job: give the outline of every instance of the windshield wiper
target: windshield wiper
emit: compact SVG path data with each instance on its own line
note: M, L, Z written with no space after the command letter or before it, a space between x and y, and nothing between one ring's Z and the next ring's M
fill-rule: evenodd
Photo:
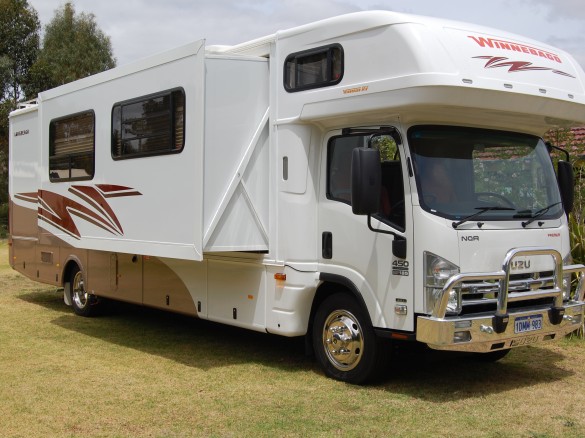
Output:
M489 206L487 207L476 207L475 209L479 211L468 216L464 218L459 221L452 223L452 227L456 229L462 224L475 218L488 211L500 211L515 210L509 207L493 206Z
M521 223L524 228L525 228L530 224L540 217L547 213L550 209L560 204L562 204L562 202L557 202L552 204L537 211L533 214L529 211L518 211L518 214L513 217L522 217L523 214L530 214L530 215L529 219Z

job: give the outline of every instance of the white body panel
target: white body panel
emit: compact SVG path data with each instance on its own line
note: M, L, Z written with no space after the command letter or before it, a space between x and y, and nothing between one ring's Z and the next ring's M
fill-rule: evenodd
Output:
M431 252L457 265L462 272L491 272L500 269L507 252L514 247L544 246L567 256L569 249L566 217L546 221L537 229L519 228L519 223L488 221L480 231L471 223L454 230L450 221L425 211L420 204L407 136L409 127L426 124L505 130L540 136L553 127L585 124L585 74L568 54L542 43L511 34L472 25L379 11L346 15L314 23L236 46L205 48L203 41L40 94L37 105L11 114L11 202L34 213L43 204L22 194L49 191L71 200L73 184L88 187L123 186L107 199L121 226L114 233L74 216L79 236L39 220L40 229L64 243L61 260L69 249L98 251L102 260L112 260L109 253L158 257L183 286L200 318L291 336L307 333L314 299L322 285L352 290L361 300L374 327L412 333L416 328L417 314L430 313L425 306L424 252ZM396 233L396 237L368 230L365 217L352 214L351 206L327 198L328 141L348 128L392 126L402 139L398 147L404 188L405 230L374 219L373 228ZM112 104L176 87L186 91L185 147L181 153L114 161L110 149ZM52 120L89 109L95 112L95 178L76 184L50 182L48 171L48 126ZM283 85L285 59L292 54L333 44L343 47L344 75L335 85L289 93ZM398 275L393 270L392 241L398 236L407 240L407 253ZM139 285L135 300L158 306L155 291L145 299L147 284ZM324 258L322 235L327 232L333 234L333 258ZM125 260L139 274L148 270L149 263ZM547 269L550 261L530 260L532 268ZM37 229L27 233L19 231L12 239L36 236ZM286 274L286 280L276 280L274 274ZM15 137L16 131L29 131L28 135Z
M34 170L37 179L18 179L18 172L13 172L14 194L39 190L52 192L61 197L78 200L69 193L71 184L49 181L48 162L48 136L41 137L38 133L52 121L64 116L90 110L95 113L95 174L90 184L79 184L98 188L102 185L124 186L140 193L134 196L109 198L108 203L122 226L114 233L77 217L72 218L78 231L74 233L62 226L41 222L40 226L74 247L195 260L202 260L204 251L268 250L268 196L268 62L263 59L205 58L203 42L199 42L137 64L135 68L123 67L42 93L39 97L39 117L35 120L30 117L38 111L22 110L12 115L14 130L23 125L31 132L26 139L40 143L40 149L26 153L21 159L18 153L13 161L29 174ZM113 161L109 151L112 107L114 103L175 88L182 88L186 96L186 130L184 150L179 154Z

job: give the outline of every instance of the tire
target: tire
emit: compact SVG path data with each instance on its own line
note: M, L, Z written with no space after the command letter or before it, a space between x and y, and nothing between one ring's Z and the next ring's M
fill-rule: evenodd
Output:
M94 295L90 294L86 291L84 282L85 282L83 273L78 266L75 266L70 273L68 286L71 292L71 304L75 314L85 317L95 316L98 312L100 307L100 300Z
M327 376L345 382L353 384L362 384L376 377L384 362L383 351L371 325L362 308L353 297L344 293L336 293L326 298L316 311L313 322L313 346L316 358Z

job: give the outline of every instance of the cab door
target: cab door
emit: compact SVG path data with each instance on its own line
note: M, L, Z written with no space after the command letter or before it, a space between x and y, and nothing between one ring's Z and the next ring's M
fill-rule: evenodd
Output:
M322 150L318 216L318 230L321 237L320 272L327 274L322 279L331 279L342 284L353 284L362 296L374 327L410 331L414 331L413 262L413 236L409 176L406 156L398 135L381 134L376 131L359 131L344 130L329 133L325 138ZM370 218L373 231L369 229L367 216L353 215L351 204L351 159L353 148L369 146L380 150L382 177L382 186L379 212ZM396 237L406 239L406 258L401 258L393 254L393 241Z

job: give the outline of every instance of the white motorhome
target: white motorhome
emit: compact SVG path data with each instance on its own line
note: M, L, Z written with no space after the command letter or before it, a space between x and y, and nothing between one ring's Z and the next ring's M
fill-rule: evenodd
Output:
M572 172L567 158L553 165L552 150L540 137L551 128L585 124L585 74L566 52L523 37L474 25L380 11L346 15L309 24L235 46L205 46L204 40L41 93L10 115L10 262L13 268L36 281L64 287L65 300L79 315L91 316L104 298L142 304L258 331L287 336L306 336L327 375L356 384L371 378L384 362L385 343L396 340L423 342L436 349L482 353L484 358L497 361L513 347L560 338L583 325L585 268L571 262L567 215L572 207ZM580 282L571 292L571 275Z

